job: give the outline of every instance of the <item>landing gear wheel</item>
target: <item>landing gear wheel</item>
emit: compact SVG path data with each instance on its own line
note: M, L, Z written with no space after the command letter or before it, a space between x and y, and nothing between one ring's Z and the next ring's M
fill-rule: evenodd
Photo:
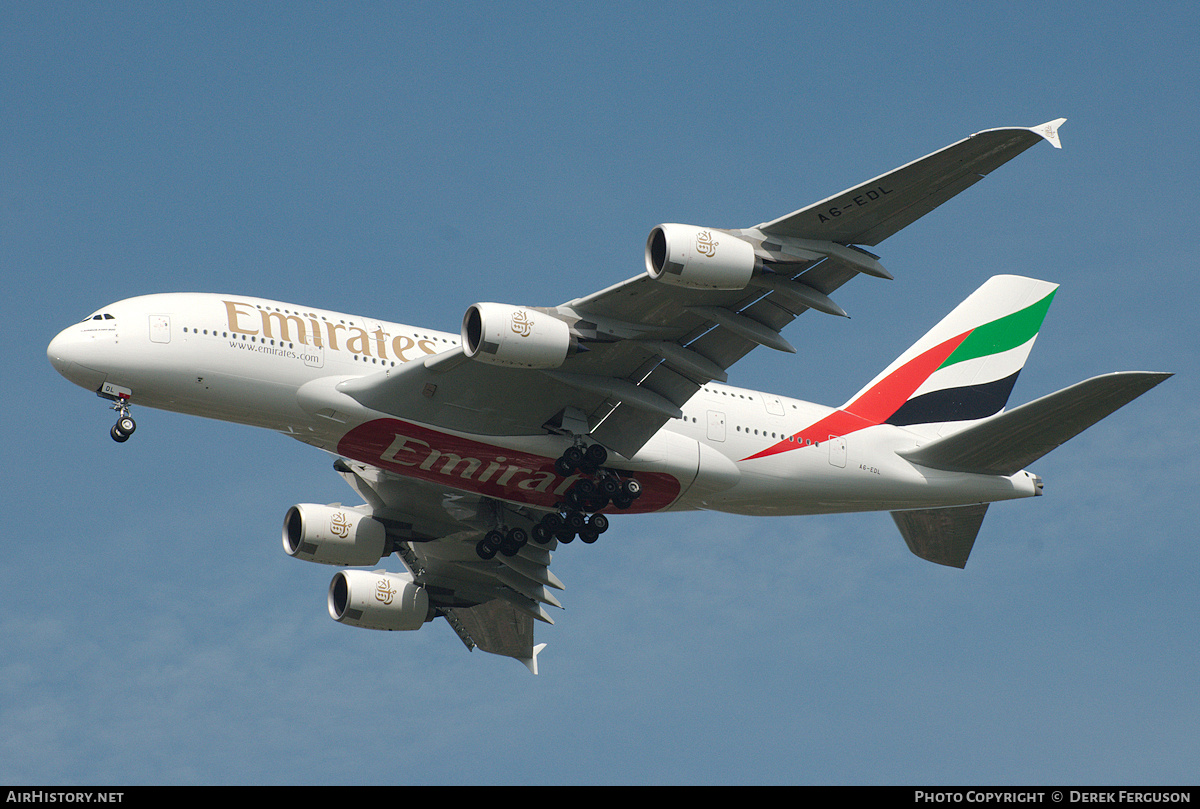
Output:
M113 401L111 409L118 413L118 419L116 423L110 430L110 435L114 441L121 443L126 442L136 429L136 423L130 415L129 397L123 395Z
M597 494L597 485L591 480L587 479L583 479L578 481L567 494L565 498L568 505L575 509L584 510L588 510L590 504Z
M591 544L597 541L600 534L591 529L585 529L578 534L580 538L584 543Z
M563 529L563 518L558 512L551 512L544 515L540 521L534 526L531 533L534 540L540 544L548 544L551 540L556 538L559 531Z
M504 534L497 530L490 531L477 543L476 548L477 553L482 559L489 560L495 557L496 553L500 550L505 538Z
M608 458L608 454L607 450L603 445L597 444L591 444L584 452L584 460L587 465L594 469L598 469L606 463Z
M577 469L584 463L584 451L578 447L572 446L566 449L563 453L562 458L573 469Z
M608 530L610 524L606 515L598 513L591 515L588 520L588 529L595 532L598 535Z
M526 531L518 526L510 529L503 539L500 546L500 551L505 557L514 557L528 541L528 535Z
M587 523L587 517L580 511L572 511L567 514L564 527L574 532L578 532L586 527Z

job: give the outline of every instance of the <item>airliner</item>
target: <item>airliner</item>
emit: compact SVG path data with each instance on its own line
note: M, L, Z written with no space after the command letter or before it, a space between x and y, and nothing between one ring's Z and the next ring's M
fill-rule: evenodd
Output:
M964 568L990 503L1042 495L1043 483L1028 465L1169 377L1170 373L1124 372L1095 377L1010 410L1006 402L1057 290L1055 283L1007 274L990 278L846 403L837 408L731 385L726 370L757 346L795 354L782 332L798 315L847 316L830 295L855 276L892 279L872 248L1040 141L1059 147L1060 119L1039 126L989 129L776 220L736 229L668 223L651 228L641 275L552 308L483 301L467 308L458 333L420 328L307 306L233 294L153 294L112 303L62 331L48 346L48 358L60 375L107 400L117 416L109 436L122 444L137 430L131 409L143 406L267 428L322 449L363 502L358 505L300 503L286 511L281 529L284 552L297 559L338 566L326 595L330 617L346 625L381 630L413 630L442 617L468 648L516 658L537 674L534 622L550 623L563 585L549 568L559 544L597 542L618 515L706 509L746 515L798 515L887 510L915 556L943 565ZM403 570L378 569L394 553Z

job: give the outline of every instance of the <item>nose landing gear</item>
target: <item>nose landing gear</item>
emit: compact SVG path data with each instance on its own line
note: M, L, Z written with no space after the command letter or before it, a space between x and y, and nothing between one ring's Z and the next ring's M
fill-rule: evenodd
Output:
M130 407L127 396L122 396L112 405L112 409L118 412L119 416L117 421L110 430L110 436L118 443L123 443L128 440L136 429L136 423L130 415Z

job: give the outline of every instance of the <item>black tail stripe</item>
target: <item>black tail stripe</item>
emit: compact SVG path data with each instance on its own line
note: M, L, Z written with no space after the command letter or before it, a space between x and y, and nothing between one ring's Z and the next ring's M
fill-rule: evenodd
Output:
M998 412L1005 406L1019 374L1019 370L1010 376L990 383L953 388L935 391L910 399L884 422L897 426L954 421L972 420L987 417Z

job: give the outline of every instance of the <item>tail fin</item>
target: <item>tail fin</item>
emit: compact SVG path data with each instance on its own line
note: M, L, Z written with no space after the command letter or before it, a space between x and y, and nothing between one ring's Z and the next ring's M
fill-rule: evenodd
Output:
M872 422L906 426L970 421L992 416L1004 408L1018 376L1029 354L1058 285L1020 276L997 276L988 280L840 409Z

